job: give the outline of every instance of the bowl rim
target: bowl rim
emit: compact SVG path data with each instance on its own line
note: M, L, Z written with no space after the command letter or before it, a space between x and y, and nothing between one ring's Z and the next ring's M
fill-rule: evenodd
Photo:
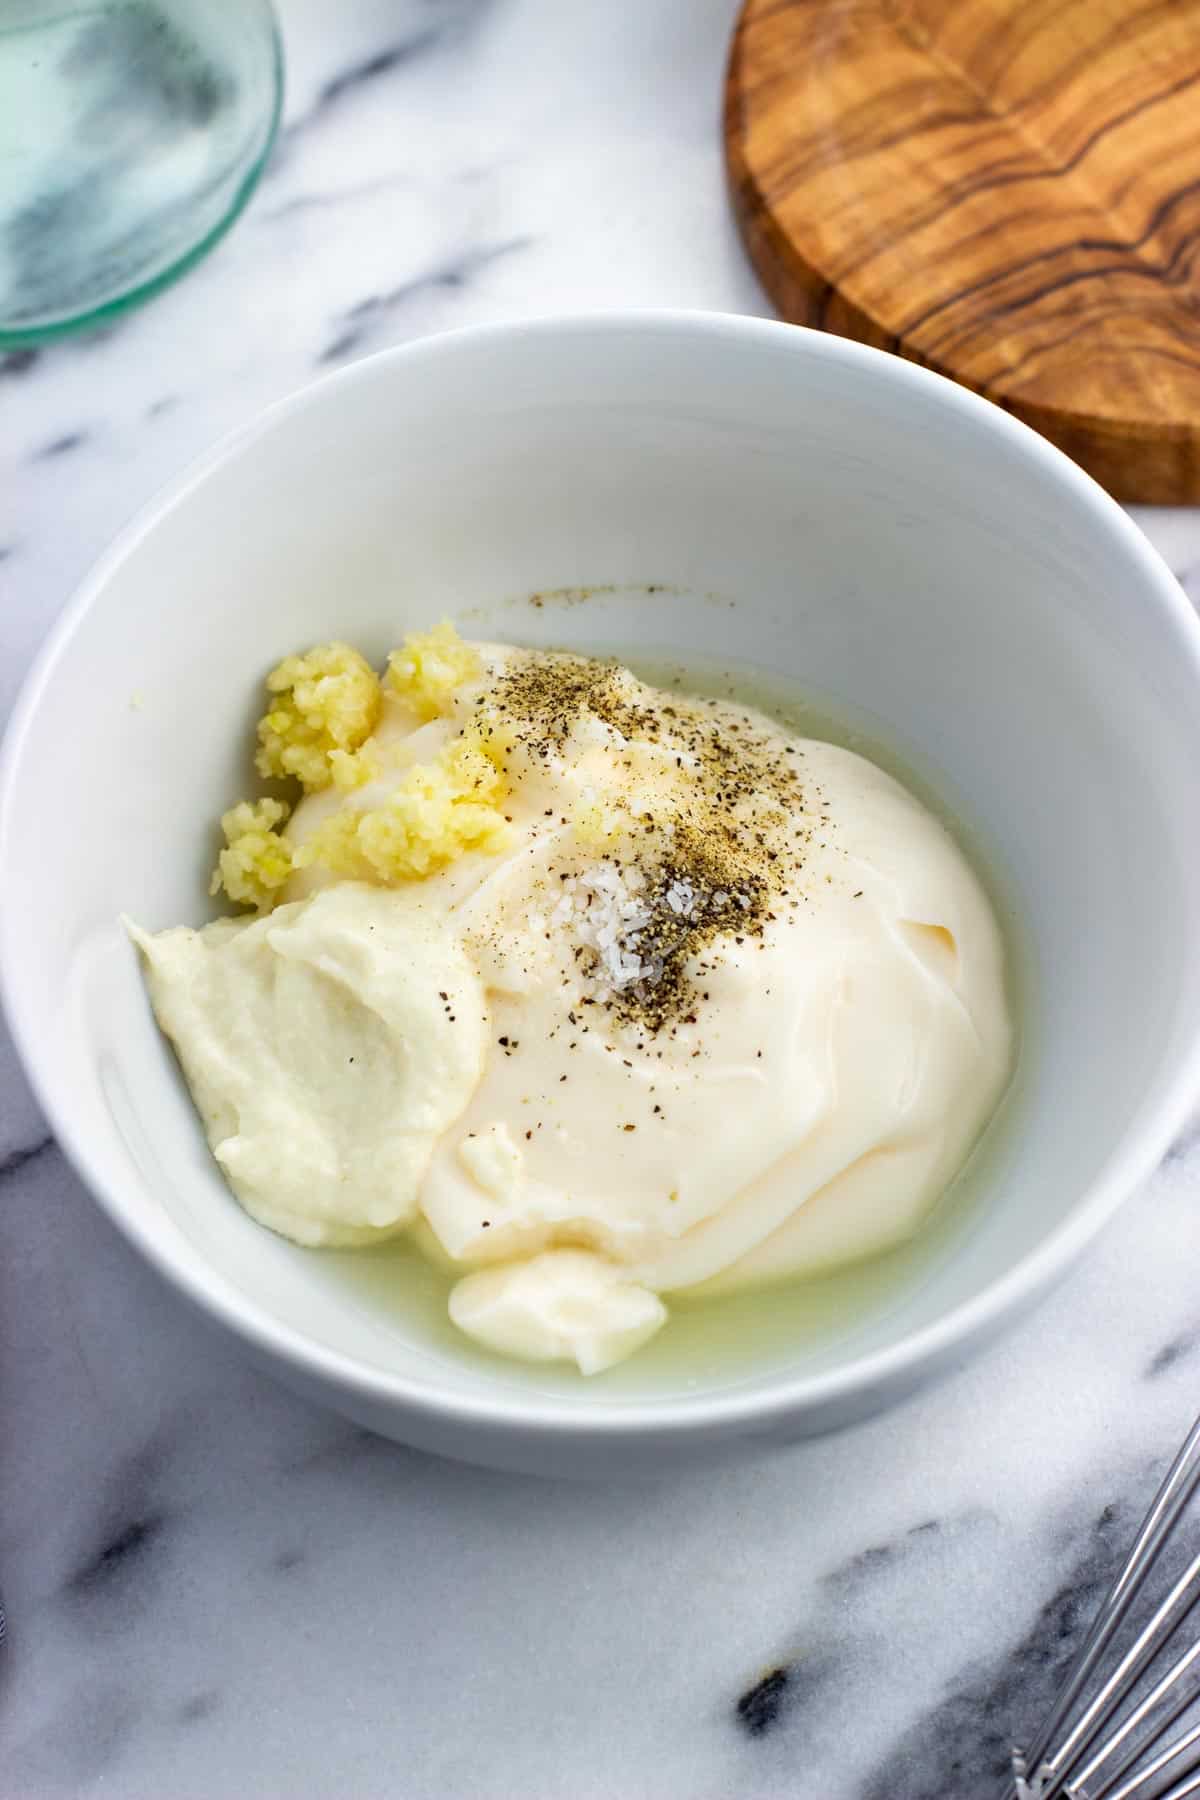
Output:
M466 1431L621 1442L746 1435L839 1409L849 1418L855 1396L910 1390L947 1363L954 1351L984 1342L1059 1281L1139 1183L1153 1171L1189 1115L1200 1087L1200 1015L1189 1024L1190 1042L1144 1096L1136 1117L1066 1219L1041 1243L968 1300L892 1344L816 1374L776 1372L726 1390L648 1401L570 1395L469 1393L378 1367L316 1341L272 1314L179 1244L163 1241L126 1206L119 1186L91 1172L86 1134L77 1129L55 1073L50 1036L14 999L6 972L19 951L11 906L0 905L0 1000L22 1064L61 1149L86 1189L152 1266L190 1301L268 1358L348 1397ZM388 347L289 393L222 437L144 503L93 565L49 632L24 679L0 749L0 895L14 798L31 724L80 624L120 566L165 516L187 500L216 469L334 393L375 379L383 365L455 357L463 347L502 347L516 339L618 339L629 334L693 339L720 349L751 343L825 361L937 401L950 414L1005 441L1053 485L1074 493L1100 527L1127 549L1145 586L1137 604L1150 604L1200 691L1200 621L1164 560L1117 502L1055 446L997 406L935 372L884 351L809 328L741 314L672 309L539 315L458 329Z

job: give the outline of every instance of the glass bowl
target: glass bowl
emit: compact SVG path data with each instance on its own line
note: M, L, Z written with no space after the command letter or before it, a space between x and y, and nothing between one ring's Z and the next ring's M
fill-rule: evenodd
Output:
M234 221L253 189L275 136L283 94L282 49L273 9L267 0L14 0L0 7L0 348L23 345L104 321L158 291L201 257Z

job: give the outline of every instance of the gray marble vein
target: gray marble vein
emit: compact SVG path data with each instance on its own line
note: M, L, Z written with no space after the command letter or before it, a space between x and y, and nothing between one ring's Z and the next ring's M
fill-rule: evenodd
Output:
M320 112L357 93L365 84L406 65L418 58L442 42L446 28L438 22L415 30L406 38L370 54L353 66L329 78L320 89L314 111Z
M56 460L70 454L86 443L88 435L84 430L73 430L55 437L33 451L32 460L36 462Z
M406 280L388 292L372 294L354 303L338 322L337 334L318 356L319 365L332 364L369 349L381 326L391 321L396 313L414 302L444 293L466 290L477 275L493 266L496 262L528 247L531 240L517 238L505 242L474 247Z
M35 1159L48 1154L57 1154L57 1146L53 1137L45 1133L35 1143L10 1150L0 1158L0 1182L16 1175Z
M165 1286L110 1227L51 1140L0 1033L0 1580L11 1628L0 1662L0 1795L6 1800L203 1800L250 1793L268 1800L782 1800L991 1800L1010 1738L1033 1726L1200 1394L1200 1116L1085 1262L1032 1321L933 1392L844 1436L695 1473L583 1488L459 1469L384 1442L286 1395ZM623 305L769 311L734 237L719 154L720 82L735 0L539 4L537 0L282 0L290 72L286 130L266 180L234 232L178 286L94 338L0 355L0 712L77 580L127 517L211 443L323 367L454 324ZM1193 597L1200 597L1200 514L1137 513Z

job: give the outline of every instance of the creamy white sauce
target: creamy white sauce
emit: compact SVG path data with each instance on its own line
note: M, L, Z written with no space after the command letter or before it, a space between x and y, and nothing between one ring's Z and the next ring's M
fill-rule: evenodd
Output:
M410 895L345 883L250 922L218 921L197 931L179 927L153 936L132 928L146 963L149 990L159 1022L174 1044L214 1153L239 1201L263 1224L305 1245L359 1245L392 1235L415 1219L434 1147L467 1105L481 1078L491 1028L482 984L454 929Z
M229 1185L257 1219L305 1244L363 1243L418 1223L463 1275L449 1307L458 1328L509 1356L572 1358L589 1374L632 1352L667 1318L658 1295L805 1275L880 1251L913 1233L964 1161L1005 1087L1013 1051L1000 934L982 887L947 830L893 779L856 754L824 742L791 740L763 717L729 705L713 715L721 726L747 722L801 760L803 865L757 936L726 930L698 953L689 1007L656 1031L619 1018L594 999L594 913L584 956L581 921L563 901L566 877L583 905L599 853L579 822L600 807L696 778L670 745L638 742L590 716L548 755L513 759L510 844L498 853L469 855L398 892L336 881L312 867L292 880L288 903L263 919L139 936L158 1019L173 1041ZM449 718L422 725L389 703L377 737L395 759L375 783L348 796L330 790L302 802L288 830L298 844L338 807L376 805L411 763L429 758L470 716L470 692ZM631 695L665 701L629 678ZM488 651L493 671L509 653Z

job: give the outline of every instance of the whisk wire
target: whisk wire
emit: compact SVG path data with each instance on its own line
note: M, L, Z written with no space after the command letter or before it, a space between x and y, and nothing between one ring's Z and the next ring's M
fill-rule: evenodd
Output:
M1178 1658L1075 1779L1075 1785L1086 1792L1091 1800L1108 1800L1112 1790L1135 1762L1150 1752L1194 1702L1200 1689L1196 1683L1184 1685L1186 1676L1200 1660L1200 1639ZM1136 1737L1139 1730L1169 1698L1173 1690L1177 1696L1150 1731L1142 1738ZM1102 1786L1095 1786L1096 1776L1124 1745L1125 1751L1106 1772Z
M1095 1749L1106 1728L1133 1694L1138 1681L1200 1601L1200 1553L1196 1556L1062 1740L1057 1742L1200 1482L1200 1418L1193 1425L1158 1490L1122 1568L1101 1605L1039 1735L1028 1753L1013 1752L1015 1780L1005 1784L1004 1800L1183 1800L1200 1793L1200 1727L1184 1734L1135 1775L1127 1772L1156 1746L1197 1697L1197 1687L1186 1678L1200 1663L1200 1643L1182 1654L1142 1700ZM1166 1711L1143 1737L1136 1734L1165 1705ZM1161 1782L1180 1777L1166 1792ZM1079 1763L1093 1751L1082 1771Z
M1141 1771L1117 1788L1089 1789L1081 1782L1078 1788L1072 1790L1079 1800L1156 1800L1184 1800L1185 1796L1200 1791L1200 1724L1197 1724L1164 1750ZM1182 1779L1166 1790L1160 1785L1162 1777L1171 1773L1179 1775ZM1189 1752L1187 1767L1181 1768L1175 1766Z
M1046 1759L1053 1776L1044 1786L1043 1800L1056 1800L1070 1773L1132 1691L1136 1683L1176 1631L1200 1598L1200 1554L1196 1556L1100 1689L1059 1748ZM1106 1760L1109 1747L1106 1743L1098 1761Z
M1195 1796L1200 1795L1200 1771L1192 1774L1186 1782L1176 1786L1166 1794L1161 1796L1161 1800L1189 1800Z

